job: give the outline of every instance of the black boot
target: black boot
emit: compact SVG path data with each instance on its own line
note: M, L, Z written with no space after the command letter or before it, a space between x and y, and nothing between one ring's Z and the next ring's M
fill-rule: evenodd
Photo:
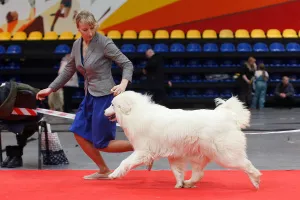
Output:
M22 167L23 165L23 161L21 156L16 156L14 157L13 157L7 165L7 168L13 168Z
M13 150L14 146L6 146L6 156L7 156L5 160L1 163L1 167L7 167L8 163L10 162L13 157Z
M22 158L23 152L23 148L19 146L11 146L13 147L12 152L12 158L8 163L6 167L8 168L12 168L21 167L23 166L23 162Z

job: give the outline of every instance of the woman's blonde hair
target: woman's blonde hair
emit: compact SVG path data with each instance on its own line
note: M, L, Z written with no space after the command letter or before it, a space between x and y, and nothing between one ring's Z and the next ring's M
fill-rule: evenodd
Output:
M84 10L81 11L77 14L75 19L77 27L78 27L80 22L86 24L90 25L88 26L92 26L96 27L97 25L97 23L94 16L91 12Z

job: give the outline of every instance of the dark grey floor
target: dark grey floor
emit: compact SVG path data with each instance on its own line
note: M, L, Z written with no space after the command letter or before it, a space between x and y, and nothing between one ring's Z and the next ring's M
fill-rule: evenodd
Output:
M248 154L250 159L257 168L264 170L289 169L300 169L300 108L290 109L281 109L283 110L267 108L262 111L252 111L252 118L251 127L245 131L248 139ZM60 137L60 141L69 160L70 164L62 166L43 166L44 169L97 169L95 165L83 152L77 144L72 134L67 131L69 126L72 121L58 118L51 117L47 117L48 122L51 123L53 132L57 131ZM24 154L23 158L24 162L24 166L18 169L37 169L37 139L28 143L24 150ZM116 168L122 160L131 153L103 153L104 158L107 162L108 166L112 169ZM3 146L16 144L15 136L13 133L5 132L2 135L2 140ZM162 159L154 163L153 170L170 169L166 159ZM119 129L117 135L117 139L125 139L124 135L121 129ZM223 169L214 164L210 164L206 169ZM289 130L299 129L299 131L289 132ZM276 131L287 131L283 133L279 133ZM36 134L31 138L37 138ZM263 134L252 134L254 133L265 133ZM138 169L145 169L144 166ZM5 157L5 153L3 153L4 159Z

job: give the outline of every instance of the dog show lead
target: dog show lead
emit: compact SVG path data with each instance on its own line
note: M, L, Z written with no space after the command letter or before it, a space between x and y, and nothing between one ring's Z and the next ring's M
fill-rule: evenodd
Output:
M84 82L85 96L79 107L74 120L69 130L74 133L75 138L82 149L95 163L99 167L99 171L83 177L85 179L107 179L111 172L101 155L99 151L115 153L133 151L132 145L126 140L115 140L116 134L116 122L111 122L108 118L104 116L104 110L108 108L111 104L113 97L125 91L128 83L132 81L133 69L133 64L118 48L111 39L96 32L97 26L94 15L88 11L80 11L76 17L76 25L82 36L73 43L70 60L60 75L50 84L48 88L44 89L37 93L36 98L43 101L47 96L63 87L71 78L77 69L84 77ZM122 80L119 85L115 85L111 70L113 61L122 68ZM148 167L148 171L153 166L151 162Z

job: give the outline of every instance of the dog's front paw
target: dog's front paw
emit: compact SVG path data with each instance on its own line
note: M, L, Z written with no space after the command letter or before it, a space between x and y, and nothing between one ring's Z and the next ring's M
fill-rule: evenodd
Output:
M181 182L179 183L177 183L174 188L183 188L183 183Z
M111 179L117 179L119 177L114 173L112 173L108 175L108 178Z
M183 187L186 188L194 188L195 187L195 183L193 183L193 182L189 180L185 180L183 183Z

